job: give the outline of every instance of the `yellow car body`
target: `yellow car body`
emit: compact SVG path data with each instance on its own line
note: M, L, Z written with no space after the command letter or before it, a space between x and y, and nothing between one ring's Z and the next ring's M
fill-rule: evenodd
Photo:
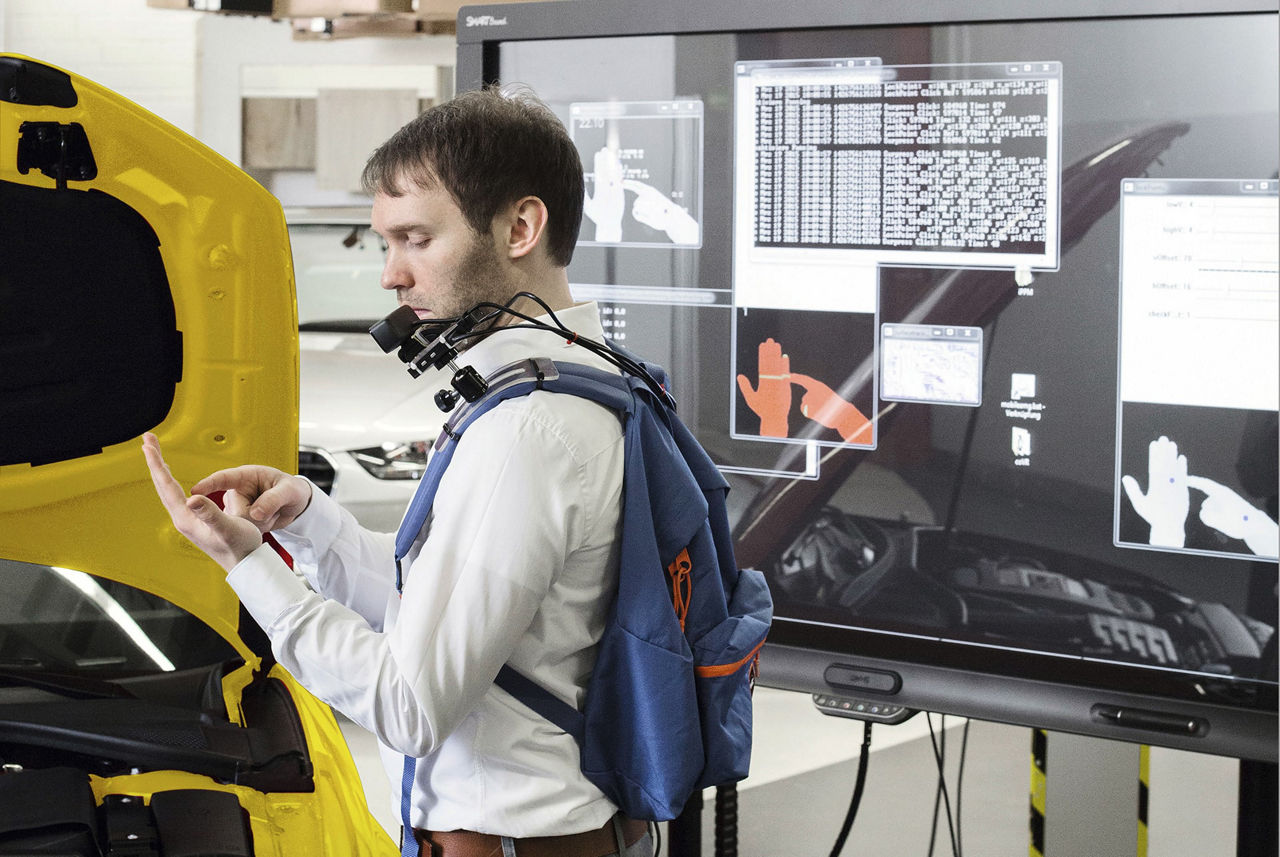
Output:
M209 670L225 709L207 728L194 719L182 729L203 729L235 744L236 727L254 735L250 745L275 747L269 728L248 723L244 694L268 686L279 720L296 726L287 787L239 771L280 762L248 755L232 775L131 760L123 725L108 739L61 740L51 757L63 769L81 759L99 812L122 795L151 805L155 795L184 789L235 795L251 836L253 855L393 855L398 849L369 812L354 764L331 711L273 663L263 637L242 610L221 569L177 534L156 497L140 451L141 433L155 431L177 479L187 486L217 469L254 461L296 473L298 442L298 342L290 249L281 204L244 172L194 139L122 97L79 76L25 57L0 55L0 275L0 557L9 569L42 568L77 582L81 572L141 589L191 613L228 643L236 656ZM41 659L12 634L8 664L0 633L0 731L0 797L40 765L42 737L28 737L19 714L6 717L5 692L29 676L38 682ZM119 701L143 712L149 687L164 686L164 712L181 711L180 689L198 682L200 669L182 680L115 675L136 699ZM111 698L92 701L112 712Z

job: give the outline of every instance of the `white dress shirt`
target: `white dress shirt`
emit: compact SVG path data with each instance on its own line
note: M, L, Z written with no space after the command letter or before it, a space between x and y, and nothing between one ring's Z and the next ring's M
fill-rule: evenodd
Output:
M314 694L378 736L397 808L404 753L418 757L411 812L412 826L435 830L464 829L517 837L573 833L601 827L617 809L580 774L577 744L564 733L492 684L504 662L580 709L618 574L623 454L622 426L616 412L578 396L537 391L504 402L476 420L465 433L440 484L431 515L405 561L402 599L394 589L394 534L372 534L318 489L305 513L277 535L315 591L311 590L265 544L233 569L227 580L268 635L278 661ZM539 356L611 369L613 365L557 334L527 329L498 330L460 355L458 365L473 365L483 376L522 357ZM597 342L604 338L594 302L556 313L566 326Z

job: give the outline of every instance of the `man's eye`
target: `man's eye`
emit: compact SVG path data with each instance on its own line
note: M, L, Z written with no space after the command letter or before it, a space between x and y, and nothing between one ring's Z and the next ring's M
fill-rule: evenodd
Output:
M430 238L411 238L407 240L408 246L419 249L424 248L430 243Z

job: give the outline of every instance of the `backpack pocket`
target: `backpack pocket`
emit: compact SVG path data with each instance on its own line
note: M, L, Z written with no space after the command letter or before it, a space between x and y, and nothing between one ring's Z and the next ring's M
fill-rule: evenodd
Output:
M730 616L693 642L694 672L705 760L698 787L707 787L741 780L747 776L749 769L752 727L752 694L755 666L772 618L772 605L763 574L753 569L743 569L729 604Z
M637 819L663 821L675 818L696 786L703 761L703 753L688 751L700 747L699 706L690 652L676 652L625 632L609 635L602 643L590 686L581 765L584 775L618 806ZM608 689L607 696L591 694L596 689Z

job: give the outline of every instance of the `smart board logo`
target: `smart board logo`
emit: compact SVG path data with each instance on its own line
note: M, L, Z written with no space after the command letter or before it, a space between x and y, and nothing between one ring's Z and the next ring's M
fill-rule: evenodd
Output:
M506 17L497 17L490 15L483 15L479 16L467 16L464 24L468 27L487 26L485 27L498 26L505 26L509 23Z

